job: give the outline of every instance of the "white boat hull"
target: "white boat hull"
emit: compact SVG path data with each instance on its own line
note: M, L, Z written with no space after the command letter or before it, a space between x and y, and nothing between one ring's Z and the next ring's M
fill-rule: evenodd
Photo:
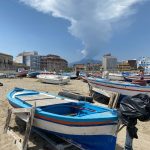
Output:
M40 75L36 77L42 82L45 83L58 84L65 84L69 82L70 80L70 78L66 76L51 75L50 75Z
M138 94L140 93L144 94L148 94L150 97L150 87L148 86L141 86L133 84L124 84L124 82L121 83L120 81L120 83L107 81L105 80L102 81L98 80L100 81L92 80L88 80L90 85L93 87L105 90L119 93L125 95L133 96Z
M119 74L120 75L116 74L109 74L109 79L112 80L116 80L123 81L124 79L124 77L123 76Z
M35 118L34 121L34 126L39 128L45 130L53 132L57 132L62 134L77 135L110 135L114 136L116 132L117 128L117 123L116 125L100 126L83 126L81 130L81 126L69 126L63 125L56 123L51 122L40 119Z

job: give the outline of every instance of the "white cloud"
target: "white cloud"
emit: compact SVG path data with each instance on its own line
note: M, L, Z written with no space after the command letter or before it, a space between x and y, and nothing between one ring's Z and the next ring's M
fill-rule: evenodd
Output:
M83 49L82 51L81 49L81 53L85 56L87 55L87 50Z
M146 0L20 0L20 1L25 3L25 4L29 5L39 11L50 14L55 17L58 17L66 19L70 21L71 25L68 30L74 36L82 40L82 41L85 46L85 50L80 52L88 57L92 57L96 56L99 52L102 45L108 41L110 39L114 24L118 22L121 18L126 18L130 15L135 13L136 11L134 7L133 9L133 5L144 1Z

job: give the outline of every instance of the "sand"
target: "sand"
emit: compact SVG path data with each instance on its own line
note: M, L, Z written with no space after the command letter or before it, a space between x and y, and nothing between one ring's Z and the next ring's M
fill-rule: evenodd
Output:
M1 79L0 80L4 85L5 86L0 86L0 150L18 150L16 146L13 143L13 138L7 135L8 134L3 134L3 129L7 113L7 108L10 107L10 106L6 99L6 95L9 91L15 87L17 87L35 90L48 92L57 93L63 89L66 89L75 90L85 95L89 95L89 91L87 83L85 83L79 80L71 80L71 82L67 85L56 85L40 83L37 79L26 78L18 79ZM138 134L139 138L134 140L133 147L134 150L149 150L150 148L150 122L138 122ZM32 134L29 144L29 149L32 150L37 150L47 146L44 140L43 140L38 136L36 134ZM118 133L117 144L116 150L122 150L124 145L125 137L125 128ZM15 125L15 123L12 124ZM18 134L20 134L19 131Z

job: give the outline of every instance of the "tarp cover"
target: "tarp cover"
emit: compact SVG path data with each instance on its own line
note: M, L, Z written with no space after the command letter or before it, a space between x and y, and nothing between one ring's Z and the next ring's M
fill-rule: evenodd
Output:
M120 118L123 124L126 125L129 133L130 137L134 138L138 138L137 134L137 130L138 130L135 126L137 123L137 119L141 121L146 121L150 120L150 97L148 95L144 94L139 94L132 97L127 96L123 98L120 104L119 112Z

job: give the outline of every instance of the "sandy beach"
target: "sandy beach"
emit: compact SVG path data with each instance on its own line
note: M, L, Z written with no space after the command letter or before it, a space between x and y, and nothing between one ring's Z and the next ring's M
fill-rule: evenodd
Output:
M3 129L6 117L7 112L7 108L10 107L10 106L6 99L6 95L9 91L15 87L17 87L35 90L48 92L57 93L63 89L75 90L85 95L89 95L89 91L87 83L85 83L79 80L71 80L71 82L67 85L56 85L40 83L37 79L26 78L18 79L0 79L0 81L5 85L0 87L0 149L3 150L18 150L16 146L13 143L12 137L8 136L7 134L3 134ZM149 150L150 148L150 122L138 122L137 129L138 127L138 136L139 138L134 140L133 147L134 150ZM32 150L37 150L43 148L41 147L46 147L46 144L44 140L43 140L38 136L34 134L32 134L29 144L29 149ZM118 137L116 150L122 150L124 145L125 137L125 129L124 129L119 132Z

